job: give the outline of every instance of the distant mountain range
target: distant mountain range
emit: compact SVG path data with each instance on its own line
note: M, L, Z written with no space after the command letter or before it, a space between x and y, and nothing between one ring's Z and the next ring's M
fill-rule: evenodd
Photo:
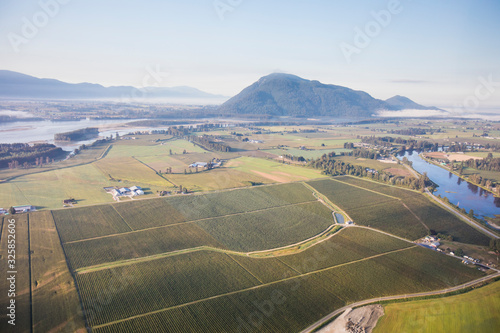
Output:
M184 99L188 98L199 99L221 99L225 96L210 94L191 87L182 86L178 87L148 87L141 89L129 86L117 86L107 87L97 84L86 83L72 84L53 79L43 79L7 70L0 70L0 98L7 98L59 99L122 99L125 101L138 99L159 98L157 99L177 98Z
M422 106L403 96L395 96L384 101L374 98L365 92L353 90L345 87L321 83L315 80L311 81L289 74L275 73L263 77L256 82L244 89L237 95L228 100L219 107L219 113L229 115L264 115L306 117L323 116L344 118L363 117L370 117L379 111L420 110L433 110L444 111L434 107ZM43 99L118 99L128 102L132 100L163 99L203 100L206 104L219 102L225 100L224 96L210 94L191 87L150 87L139 89L129 86L117 86L107 87L97 84L86 83L72 84L53 79L43 79L7 70L0 70L0 98Z
M221 105L219 112L229 114L263 114L279 116L294 116L299 117L328 116L345 118L360 117L370 117L378 111L396 111L405 109L422 110L443 110L433 107L426 107L418 104L403 96L395 96L385 101L374 98L364 91L357 91L341 86L323 84L317 81L312 81L288 74L276 73L263 77Z

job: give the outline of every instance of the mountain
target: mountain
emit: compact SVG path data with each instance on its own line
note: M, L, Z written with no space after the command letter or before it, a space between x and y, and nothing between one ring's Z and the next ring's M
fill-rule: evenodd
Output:
M395 96L390 98L384 101L388 104L396 108L401 110L403 109L424 110L432 110L445 111L435 107L429 107L418 104L406 97L398 95Z
M365 92L353 90L345 87L321 83L317 81L310 81L291 74L274 73L263 77L243 90L238 94L221 105L219 112L229 114L265 114L277 116L295 116L299 117L330 116L343 118L362 117L370 117L378 111L395 111L404 109L406 105L396 103L397 99L393 100L394 104L374 98ZM418 105L407 98L412 106Z
M86 83L72 84L53 79L42 79L12 71L4 70L0 70L0 98L28 98L51 99L122 99L131 100L129 99L163 98L187 98L220 99L224 96L210 94L191 87L147 87L142 89L138 89L130 86L117 86L107 87L97 84Z

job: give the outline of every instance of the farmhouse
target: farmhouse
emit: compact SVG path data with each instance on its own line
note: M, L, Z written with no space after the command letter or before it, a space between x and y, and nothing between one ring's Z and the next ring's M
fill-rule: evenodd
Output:
M208 164L205 162L196 162L189 165L190 168L202 167L206 167Z
M113 188L112 190L108 190L111 188L105 188L106 192L110 193L116 201L118 197L125 196L130 196L128 197L144 195L145 194L143 190L140 186L133 186L129 188L125 187L121 188Z
M16 214L19 213L24 213L34 211L36 211L36 208L34 206L30 205L23 205L19 206L15 206L13 207L15 210Z

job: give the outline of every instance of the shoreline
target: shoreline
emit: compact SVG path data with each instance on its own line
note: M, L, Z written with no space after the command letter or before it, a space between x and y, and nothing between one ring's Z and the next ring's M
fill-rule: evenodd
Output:
M463 175L461 176L456 172L445 167L437 163L431 158L428 157L424 155L426 153L422 153L420 154L423 160L434 165L439 167L455 175L464 181L480 188L486 191L491 194L496 198L500 198L500 195L497 194L483 186L479 184L477 184L465 178Z

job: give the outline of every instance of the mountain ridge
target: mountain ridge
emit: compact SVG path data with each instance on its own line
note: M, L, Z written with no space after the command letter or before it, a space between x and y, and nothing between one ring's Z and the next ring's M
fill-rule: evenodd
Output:
M405 97L389 99L389 102L377 99L365 92L351 89L346 87L330 84L324 84L316 80L307 80L292 74L274 73L261 78L221 105L219 112L226 114L265 114L275 116L295 116L299 117L322 116L329 116L350 118L363 117L371 117L379 111L397 111L408 108L407 105L414 109L425 110L438 109L433 107L426 107L418 104Z
M130 86L115 86L105 87L99 84L85 82L81 83L69 83L50 78L39 78L29 75L17 72L6 70L0 70L0 97L7 98L29 98L52 99L82 99L117 98L136 99L159 98L223 98L226 96L211 94L192 87L183 86L175 87L153 87L137 88Z

